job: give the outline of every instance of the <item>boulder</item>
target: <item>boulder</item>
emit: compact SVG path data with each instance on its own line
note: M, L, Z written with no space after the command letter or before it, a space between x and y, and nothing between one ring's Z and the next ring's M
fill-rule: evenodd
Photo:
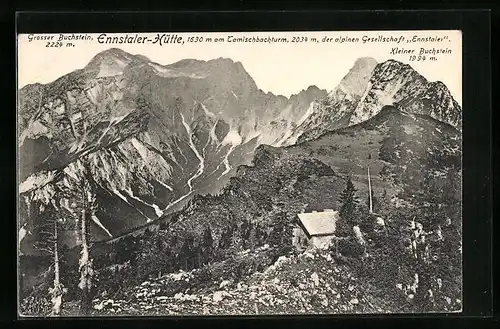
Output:
M231 281L227 280L223 280L220 284L219 288L221 289L231 284Z
M225 295L223 291L216 291L215 293L214 291L213 297L214 298L212 298L214 302L219 302L223 300L224 299L224 295Z
M313 259L315 258L313 254L308 252L305 252L304 255L306 258Z
M319 277L317 273L315 271L311 276L311 280L312 280L315 286L319 286Z

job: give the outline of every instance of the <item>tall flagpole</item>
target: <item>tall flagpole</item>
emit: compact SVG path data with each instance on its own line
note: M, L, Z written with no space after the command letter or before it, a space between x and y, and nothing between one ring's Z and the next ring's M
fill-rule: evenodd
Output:
M368 168L368 177L369 193L369 213L371 214L373 213L372 198L371 183L369 167Z

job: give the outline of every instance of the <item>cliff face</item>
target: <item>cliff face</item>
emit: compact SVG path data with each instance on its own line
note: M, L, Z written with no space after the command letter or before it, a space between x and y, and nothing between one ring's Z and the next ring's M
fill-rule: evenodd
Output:
M251 166L240 166L236 174L218 196L194 198L189 208L179 213L185 215L186 220L175 225L182 226L188 222L202 219L208 223L212 219L230 217L251 219L266 218L275 211L286 211L291 219L305 206L318 210L337 207L337 201L345 184L345 175L350 175L360 194L359 198L364 199L368 190L366 173L368 165L372 174L372 183L377 195L385 189L391 195L406 195L422 193L427 199L433 195L424 195L429 182L441 180L460 185L458 178L461 173L461 141L460 132L451 126L434 119L427 115L415 115L392 106L385 106L379 113L365 122L326 133L318 139L286 147L258 146ZM211 216L212 207L222 207L227 215ZM455 191L456 197L460 200L460 191Z
M448 123L460 130L462 125L461 118L461 108L451 95L449 91L443 83L439 82L429 82L408 65L394 60L389 60L376 66L372 76L369 82L368 91L365 98L354 111L350 123L357 123L363 121L377 113L383 105L399 104L411 113L426 114L440 121Z
M67 207L69 201L55 192L57 184L75 189L74 180L83 179L83 168L88 167L95 181L91 184L99 206L92 232L97 239L107 238L156 219L183 206L195 193L217 193L227 182L238 165L250 163L255 149L259 144L281 145L286 136L313 101L326 95L325 91L312 86L289 98L261 92L240 63L221 58L209 61L185 60L165 66L149 61L146 57L132 55L117 49L110 49L95 56L85 68L73 72L47 85L38 84L26 86L19 91L19 131L21 222L26 246L37 225L37 218L42 218L45 207L51 203L57 207ZM69 238L68 245L76 243Z

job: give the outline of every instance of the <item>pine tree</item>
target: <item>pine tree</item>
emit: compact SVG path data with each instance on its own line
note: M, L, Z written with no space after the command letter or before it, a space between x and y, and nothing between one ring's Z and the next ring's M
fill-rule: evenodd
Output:
M340 202L341 206L339 212L340 217L342 222L346 225L346 229L350 231L352 230L352 226L357 225L356 214L359 202L356 196L356 190L350 178L347 178L346 182L346 186L344 190L340 196Z
M83 171L83 177L77 177L75 178L67 177L68 180L73 180L73 185L77 187L73 189L63 186L59 186L58 191L62 197L66 198L71 206L69 213L75 228L78 233L81 247L79 263L80 280L78 286L81 291L81 298L80 311L84 316L89 314L91 307L91 293L93 286L94 273L93 264L93 260L91 257L91 244L89 232L89 223L97 211L97 206L96 199L91 187L91 183L93 180L91 173L86 163L82 159Z
M81 309L83 314L88 314L91 307L91 291L93 282L92 282L94 274L93 265L93 260L90 255L89 236L89 218L93 216L94 208L89 204L94 203L90 196L89 199L86 199L86 204L81 212L80 232L81 238L81 257L79 261L80 281L78 286L82 291Z
M44 221L38 226L40 239L39 242L35 243L34 247L40 251L49 254L53 257L54 278L53 282L53 286L49 288L49 293L51 298L52 306L51 315L56 316L60 315L63 299L63 295L68 291L63 285L61 281L60 264L60 236L59 232L63 222L57 215L56 208L52 204L46 209Z
M193 258L193 248L194 240L192 236L188 236L184 241L181 248L179 252L179 258L181 266L181 269L186 270L186 271L191 269L192 268Z
M383 217L390 217L392 210L392 205L391 200L388 194L386 189L385 188L379 202L379 208L378 213Z
M203 241L202 252L202 263L204 264L208 263L211 257L212 257L213 249L213 239L211 230L209 225L208 224L204 232L202 240Z
M286 249L291 246L292 238L291 233L292 231L290 226L290 222L289 222L285 212L279 212L275 217L273 221L271 230L269 238L270 243L281 248Z
M260 225L256 223L254 226L253 235L253 243L254 247L257 246L259 246L263 244L268 241L268 237L267 233L264 228Z
M229 226L225 228L225 229L222 233L219 243L219 248L222 249L228 249L230 248L233 241L233 236L236 232L237 230L237 226L236 222L232 222Z
M242 242L244 248L248 248L251 244L250 240L251 236L252 227L251 223L248 219L244 219L242 222L240 229L241 231L241 237L243 241Z

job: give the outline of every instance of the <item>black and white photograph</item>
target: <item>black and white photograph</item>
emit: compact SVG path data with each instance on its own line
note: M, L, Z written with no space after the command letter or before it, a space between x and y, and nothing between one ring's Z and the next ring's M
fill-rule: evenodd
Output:
M17 209L18 313L20 317L42 317L310 315L458 313L462 311L462 40L461 31L373 31L165 33L19 34L17 38L17 134L18 158Z

